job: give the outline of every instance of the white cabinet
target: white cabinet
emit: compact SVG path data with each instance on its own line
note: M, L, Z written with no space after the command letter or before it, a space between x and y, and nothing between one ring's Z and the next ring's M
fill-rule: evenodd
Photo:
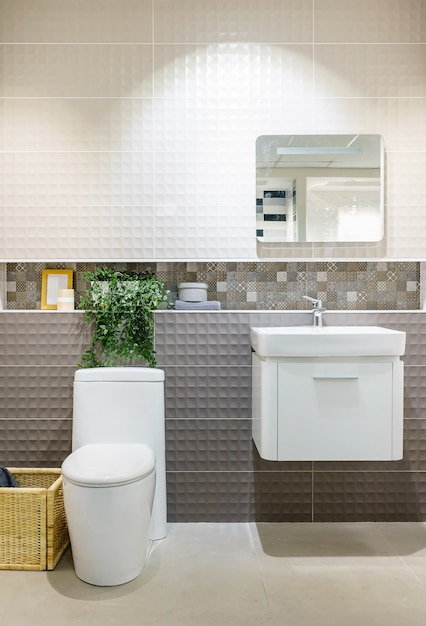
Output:
M319 358L296 358L262 359L253 352L253 437L261 457L271 460L389 460L402 458L403 424L403 362L397 357Z

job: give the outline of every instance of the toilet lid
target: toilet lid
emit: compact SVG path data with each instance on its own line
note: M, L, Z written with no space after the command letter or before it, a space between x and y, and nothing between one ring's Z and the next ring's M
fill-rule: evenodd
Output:
M122 485L140 480L151 474L155 468L155 458L151 449L143 444L109 444L87 444L72 452L64 461L62 465L62 471L65 478L72 483L83 486L100 487L106 487Z

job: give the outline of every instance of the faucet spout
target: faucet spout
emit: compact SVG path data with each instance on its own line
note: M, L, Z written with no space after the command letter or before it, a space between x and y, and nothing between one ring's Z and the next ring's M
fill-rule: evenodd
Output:
M311 303L314 310L322 307L322 301L319 299L304 295L303 298Z
M322 305L322 300L318 299L307 296L303 296L303 298L312 303L312 307L313 317L313 323L314 327L322 327L322 315L326 309Z

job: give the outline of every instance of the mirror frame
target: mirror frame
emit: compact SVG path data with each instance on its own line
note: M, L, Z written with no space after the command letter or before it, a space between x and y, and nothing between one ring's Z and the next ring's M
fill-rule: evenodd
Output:
M314 134L310 135L260 135L256 141L256 238L263 243L279 243L380 242L384 236L384 141L380 134L356 134L324 135Z

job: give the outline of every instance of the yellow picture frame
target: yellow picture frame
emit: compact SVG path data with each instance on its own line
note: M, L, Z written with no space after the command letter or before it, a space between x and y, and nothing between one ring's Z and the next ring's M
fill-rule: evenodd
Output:
M71 289L73 285L73 269L43 269L42 274L41 303L41 309L46 310L57 310L57 294L59 289Z

